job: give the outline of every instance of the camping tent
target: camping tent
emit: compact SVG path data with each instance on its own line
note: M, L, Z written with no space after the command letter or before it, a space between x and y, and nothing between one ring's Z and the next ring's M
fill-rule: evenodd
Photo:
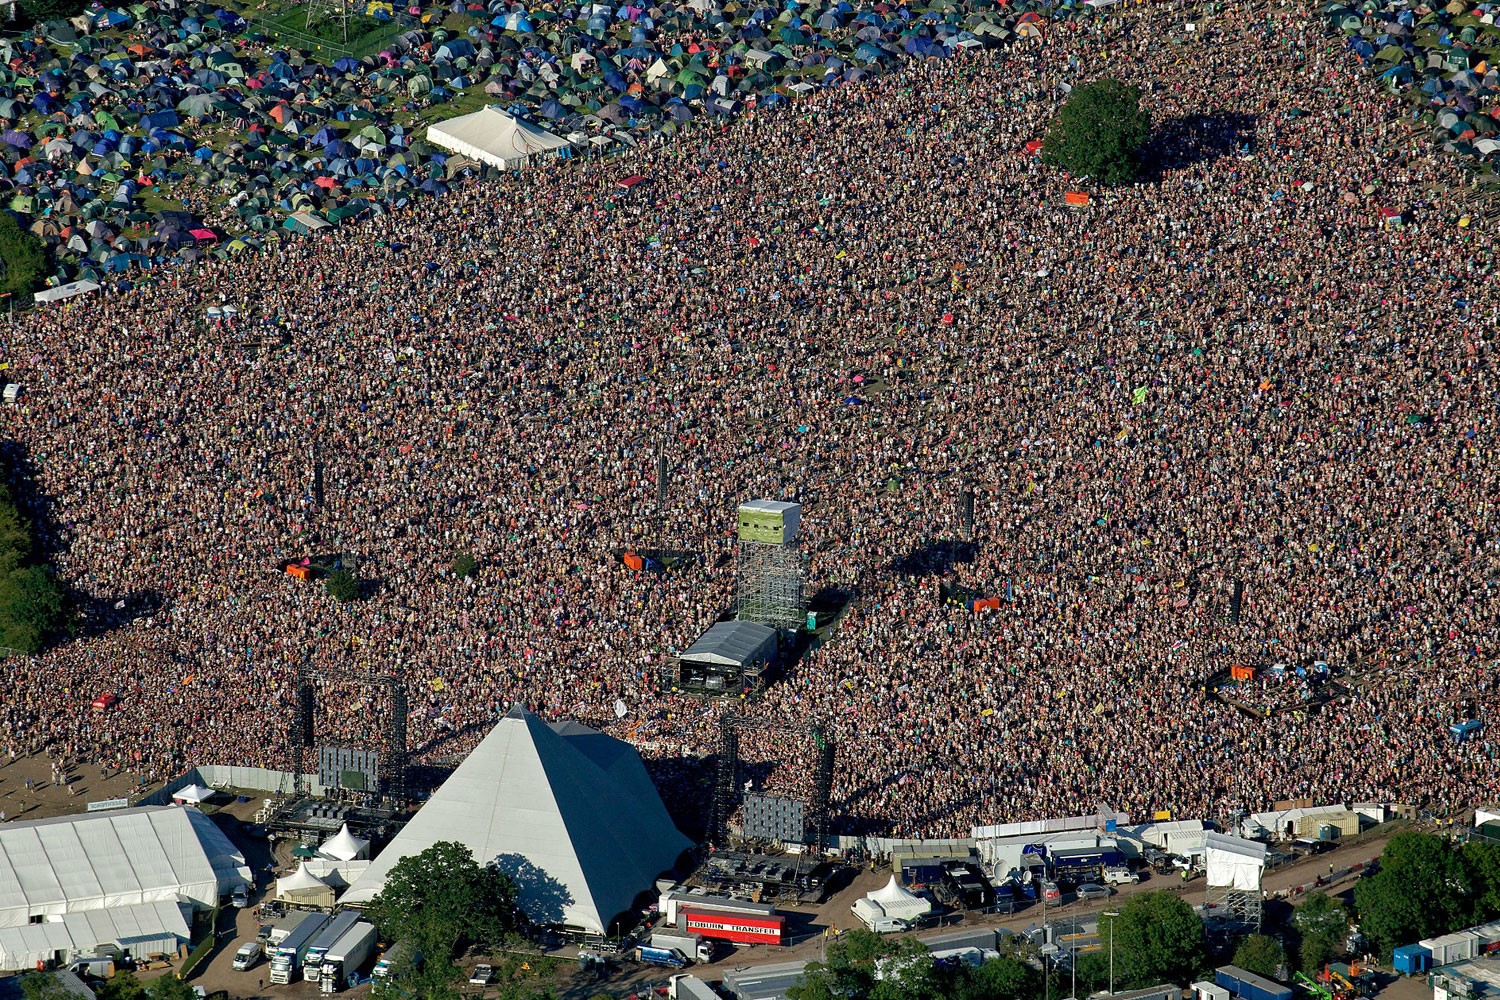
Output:
M519 169L538 157L558 154L559 150L570 148L567 141L530 123L521 120L498 108L488 107L477 112L429 126L427 140L441 147L501 169Z
M612 918L630 909L638 894L651 888L658 875L671 868L690 842L674 827L637 753L627 744L576 723L547 724L518 705L505 716L345 893L344 904L364 904L379 893L393 864L444 840L466 844L480 863L494 863L515 880L521 908L535 923L571 926L598 934L608 933Z

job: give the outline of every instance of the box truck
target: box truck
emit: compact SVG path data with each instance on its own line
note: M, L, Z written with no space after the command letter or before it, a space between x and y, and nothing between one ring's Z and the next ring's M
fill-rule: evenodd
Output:
M713 957L713 945L700 934L683 932L672 930L659 930L651 933L650 944L654 947L677 950L683 955L701 963L711 962Z
M714 991L702 980L695 976L688 974L673 975L669 981L668 993L670 1000L722 1000L719 994Z
M337 992L351 979L356 979L359 971L373 954L377 936L376 929L373 924L362 922L351 927L338 942L330 948L322 959L320 983L320 991L325 994Z
M318 933L328 922L329 917L320 913L307 913L297 925L271 952L271 968L269 978L272 984L283 985L289 984L298 971L308 948Z
M317 935L311 942L303 959L303 978L307 981L319 981L321 974L322 960L327 951L336 943L361 919L358 911L346 910L333 918Z

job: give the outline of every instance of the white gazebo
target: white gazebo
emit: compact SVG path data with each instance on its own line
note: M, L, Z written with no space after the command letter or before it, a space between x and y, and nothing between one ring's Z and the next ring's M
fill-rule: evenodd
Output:
M337 834L325 841L319 848L319 853L325 857L340 861L348 861L367 858L370 841L353 836L346 822Z
M931 902L901 886L894 873L887 884L855 902L851 910L868 925L873 927L878 920L899 920L907 924L913 924L932 910Z
M308 870L304 861L295 872L277 880L276 889L277 899L286 902L306 905L319 906L332 905L335 890L330 885Z
M217 793L213 789L193 783L171 794L173 799L177 803L199 804L213 797Z

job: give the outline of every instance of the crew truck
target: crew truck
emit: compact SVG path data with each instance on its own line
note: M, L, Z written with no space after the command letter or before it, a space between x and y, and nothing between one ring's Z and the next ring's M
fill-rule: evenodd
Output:
M307 981L319 982L323 957L331 947L341 939L344 934L360 920L360 913L355 910L346 910L337 915L321 930L308 947L303 963L303 978Z
M271 955L270 982L279 985L288 985L298 971L308 948L318 933L328 922L329 917L320 913L308 913L282 941L276 945Z
M348 979L354 978L373 953L376 942L377 934L375 926L367 922L359 922L352 927L326 952L321 965L320 992L327 994L341 990Z

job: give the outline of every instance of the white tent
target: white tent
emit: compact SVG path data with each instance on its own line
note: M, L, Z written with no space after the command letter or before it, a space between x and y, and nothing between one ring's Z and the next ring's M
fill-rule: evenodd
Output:
M1267 849L1265 844L1207 831L1204 837L1207 883L1211 887L1253 891L1260 890Z
M370 841L353 836L346 822L337 834L325 841L319 848L319 853L326 857L341 861L347 861L366 857Z
M503 169L517 169L526 165L534 158L557 154L558 150L570 147L567 141L543 129L517 118L498 108L488 107L479 111L432 125L428 128L427 137L429 141L448 150Z
M671 868L690 842L674 827L636 752L627 744L572 722L550 726L517 705L505 716L342 897L343 904L365 904L380 891L393 864L444 840L465 843L481 863L494 863L516 880L521 908L537 923L565 925L597 933L609 933L611 919L630 908L638 894L651 888L658 875Z
M914 922L931 911L931 902L902 887L893 874L887 884L857 901L852 908L854 913L868 924L873 924L875 919L882 917Z
M172 793L172 797L176 802L195 804L202 803L216 794L214 790L194 783Z
M335 891L328 882L309 871L305 861L290 875L278 879L276 886L276 899L283 902L311 906L331 906L335 898Z
M170 902L157 902L70 913L51 922L15 927L0 928L0 971L34 970L38 962L52 962L60 951L67 962L80 956L99 954L101 949L129 950L134 958L158 952L175 955L181 944L189 940L189 925L182 905Z
M34 302L40 304L62 301L84 294L99 290L101 286L93 281L84 279L45 289L34 293Z
M0 825L0 927L15 927L73 912L161 902L186 903L208 910L236 886L252 882L244 857L213 822L195 808L174 806L134 808Z

